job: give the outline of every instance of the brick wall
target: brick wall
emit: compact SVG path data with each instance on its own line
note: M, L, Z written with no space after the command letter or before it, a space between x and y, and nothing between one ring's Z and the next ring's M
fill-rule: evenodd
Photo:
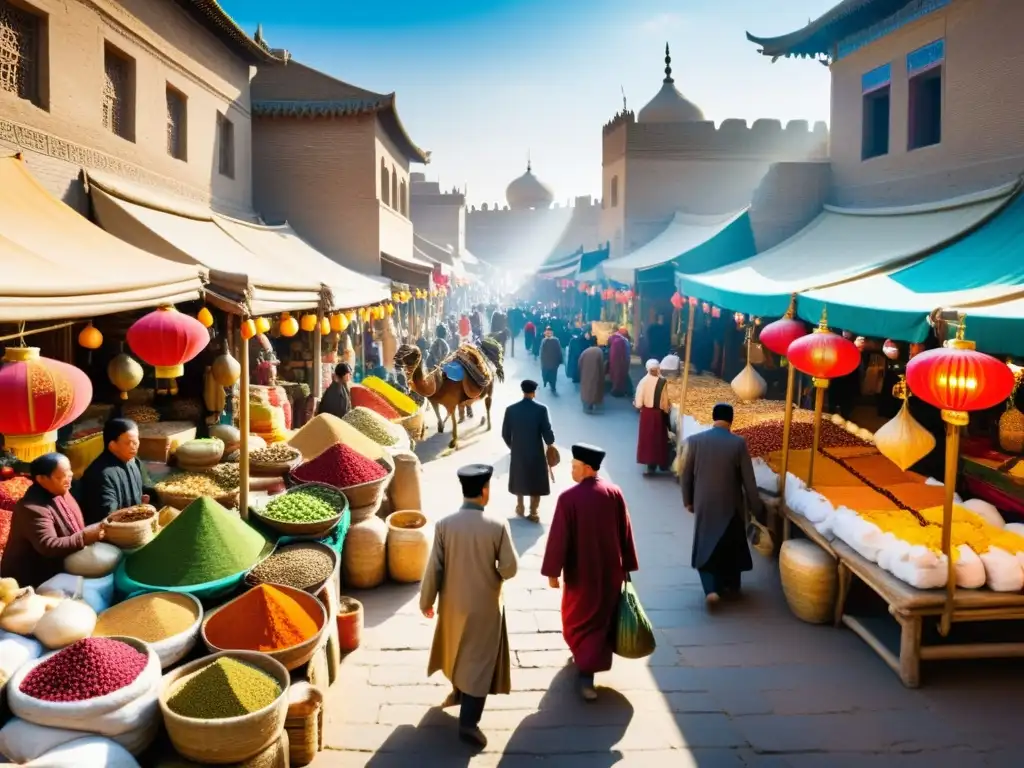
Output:
M15 0L17 4L44 17L42 107L0 91L0 148L25 151L30 168L53 193L86 214L88 205L79 179L82 167L114 173L213 205L228 214L249 215L252 207L249 67L208 31L195 22L171 0ZM102 126L102 92L104 80L104 49L107 44L134 60L134 141L120 138ZM166 90L168 83L187 98L187 159L175 159L167 153ZM235 165L234 179L218 174L216 136L217 112L225 113L234 125Z
M808 224L820 213L829 193L831 174L830 164L826 161L810 161L806 162L785 162L773 164L753 192L749 214L758 252L771 248L794 235Z
M860 49L832 65L832 155L835 202L844 205L890 205L937 200L1001 184L1024 173L1024 42L1024 4L1018 0L954 0L950 5ZM942 73L942 140L938 145L907 151L908 98L906 54L940 38L945 38L945 60ZM889 154L861 161L862 101L860 76L888 62L892 67Z

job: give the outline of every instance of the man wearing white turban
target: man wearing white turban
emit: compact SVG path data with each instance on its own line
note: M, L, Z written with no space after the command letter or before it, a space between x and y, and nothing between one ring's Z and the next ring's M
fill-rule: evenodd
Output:
M657 359L649 359L646 364L647 375L642 379L637 388L633 404L640 412L640 420L637 447L637 463L647 466L644 475L653 475L657 469L667 470L670 463L668 429L670 407L666 380L661 377L659 363Z

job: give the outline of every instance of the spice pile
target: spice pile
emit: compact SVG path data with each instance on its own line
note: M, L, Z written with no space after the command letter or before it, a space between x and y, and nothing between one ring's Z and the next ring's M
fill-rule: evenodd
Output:
M159 411L152 407L147 405L129 405L124 407L122 413L123 417L132 421L139 425L159 422L160 418Z
M0 482L0 557L2 555L9 537L14 508L24 495L33 482L29 478L15 477Z
M271 500L261 513L263 517L280 522L297 523L312 523L330 519L341 514L345 504L345 499L340 492L323 486L311 485L292 490Z
M32 698L53 702L73 702L82 701L106 695L125 687L135 681L146 667L148 660L147 656L121 641L104 638L86 638L76 642L60 651L38 665L24 678L19 690Z
M352 385L350 389L352 404L355 407L364 407L373 411L388 420L400 418L401 414L386 400L376 392L360 385Z
M416 412L420 408L411 397L382 379L373 375L362 380L362 385L378 394L382 397L399 412L401 416L407 416ZM359 404L353 401L355 405Z
M232 486L219 480L215 475L197 472L177 472L170 475L164 480L156 484L157 493L161 495L192 497L200 497L204 496L217 497L224 496L238 490L237 482Z
M211 582L249 570L261 557L266 546L264 537L211 498L201 497L190 504L151 542L128 555L126 561L126 573L132 579L145 585L179 588Z
M226 487L240 487L240 469L238 464L234 463L222 463L211 468L208 472L215 480L217 484Z
M691 375L688 379L688 386L686 396L686 413L702 424L711 424L713 406L720 402L730 403L734 406L735 412L734 429L740 429L768 420L781 419L784 412L785 403L781 401L763 399L750 402L742 402L728 384L711 376L701 375ZM682 379L670 379L667 384L668 394L671 404L678 405L680 400ZM805 409L793 408L793 423L811 423L813 419L813 412Z
M93 633L95 637L114 636L133 637L148 643L159 642L188 630L199 619L195 603L189 598L176 593L163 592L140 595L109 608L100 615Z
M771 420L734 430L735 434L745 437L752 458L765 457L772 453L782 450L783 444L782 436L784 424L783 420ZM821 425L820 448L868 447L870 444L828 421L823 421ZM790 435L790 451L810 450L813 442L813 425L808 423L792 423Z
M247 577L247 581L254 584L265 583L282 584L304 590L322 582L333 574L334 560L322 547L309 544L296 544L280 548L254 568Z
M317 621L296 598L270 585L261 584L225 606L210 617L205 626L205 638L213 645L226 650L245 650L263 652L278 651L294 647L314 637L321 629ZM309 595L310 602L316 600Z
M362 407L355 407L344 416L344 421L353 426L370 439L382 446L392 447L397 445L404 440L408 446L406 434L402 428L393 424L386 419L370 409Z
M252 665L227 657L222 657L182 679L171 691L167 701L168 708L179 716L201 719L219 719L243 716L260 710L272 704L281 694L281 687L273 677Z
M388 474L387 470L379 463L365 457L343 444L337 444L326 450L315 459L301 465L292 472L292 477L299 482L318 482L342 489L382 479Z
M278 442L249 453L251 463L262 464L272 464L287 463L295 460L300 457L299 451L284 443Z
M353 426L330 414L322 414L315 417L298 430L287 443L299 451L304 459L308 461L317 457L332 446L341 443L353 449L362 455L372 459L380 458L384 453L384 449Z

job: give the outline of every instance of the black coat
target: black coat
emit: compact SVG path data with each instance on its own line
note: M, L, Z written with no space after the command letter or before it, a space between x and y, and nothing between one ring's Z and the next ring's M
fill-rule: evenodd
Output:
M502 429L502 438L510 450L509 493L519 496L545 496L550 494L549 472L546 455L546 446L555 443L547 407L527 397L506 409Z
M127 463L121 461L107 449L89 465L83 476L77 497L86 526L100 522L113 512L141 504L143 495L156 496L153 490L144 487L144 477L141 465L137 458Z

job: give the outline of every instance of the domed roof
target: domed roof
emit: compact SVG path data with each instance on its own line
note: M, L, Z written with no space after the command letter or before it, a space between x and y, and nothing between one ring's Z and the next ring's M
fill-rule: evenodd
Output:
M528 161L526 172L521 176L513 180L506 189L506 199L511 209L516 210L549 208L554 199L554 194L550 188L533 175L531 163Z
M664 123L701 122L705 120L703 113L699 107L684 97L675 86L671 73L671 60L668 43L666 44L665 55L665 76L662 87L650 102L638 112L638 122L647 123Z

